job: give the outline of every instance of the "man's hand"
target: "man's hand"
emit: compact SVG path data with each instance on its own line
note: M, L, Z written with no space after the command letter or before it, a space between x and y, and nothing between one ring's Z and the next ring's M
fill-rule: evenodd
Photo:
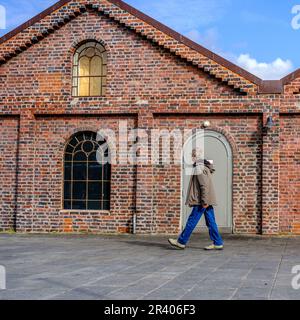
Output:
M204 203L203 208L207 209L209 206L210 205L205 204Z

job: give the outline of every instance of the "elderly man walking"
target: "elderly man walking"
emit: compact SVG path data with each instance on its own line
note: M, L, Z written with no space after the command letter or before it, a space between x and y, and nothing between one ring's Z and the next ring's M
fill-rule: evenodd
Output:
M205 250L223 250L224 244L215 219L214 208L216 204L216 200L212 177L215 171L213 164L206 160L197 159L195 155L197 151L193 150L194 169L191 177L187 195L186 205L193 207L192 213L189 217L185 228L178 239L169 239L169 243L175 248L181 250L185 249L188 242L193 232L203 215L205 216L206 224L208 228L210 237L213 243L205 248Z

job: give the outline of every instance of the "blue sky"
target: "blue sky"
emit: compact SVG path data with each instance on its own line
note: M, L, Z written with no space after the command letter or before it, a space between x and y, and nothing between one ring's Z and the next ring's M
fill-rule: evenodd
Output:
M292 12L292 8L296 5L300 5L300 0L183 0L125 0L130 4L179 32L241 66L253 73L265 79L278 79L300 67L300 55L299 51L300 29L296 30L292 28L292 20L295 16ZM6 8L6 30L0 30L0 36L6 33L56 2L56 0L0 0L0 4Z

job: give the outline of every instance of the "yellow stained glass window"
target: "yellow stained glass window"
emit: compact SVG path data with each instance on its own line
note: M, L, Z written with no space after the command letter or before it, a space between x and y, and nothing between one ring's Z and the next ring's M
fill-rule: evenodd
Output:
M91 75L94 76L101 76L102 74L102 64L103 66L102 59L98 56L94 56L91 60Z
M90 74L90 61L88 57L82 57L79 61L79 76L89 76Z
M93 96L100 96L101 94L101 86L102 88L101 81L101 77L94 77L92 78L91 79L90 90L90 94Z
M89 41L80 46L76 51L74 55L73 68L73 83L72 92L73 96L101 96L105 95L106 91L106 82L107 72L107 53L104 47L99 43L95 41Z
M90 78L88 77L80 77L79 80L79 96L89 96L90 94L89 83L90 85Z

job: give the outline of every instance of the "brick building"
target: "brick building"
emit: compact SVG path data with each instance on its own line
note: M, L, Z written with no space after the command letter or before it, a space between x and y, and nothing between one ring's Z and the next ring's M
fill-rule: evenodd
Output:
M213 140L214 134L227 145L229 190L225 199L230 230L235 233L256 234L300 234L300 70L278 81L263 81L170 29L119 0L63 0L0 39L0 223L0 231L15 230L19 232L98 232L121 233L132 232L134 225L137 233L178 233L183 224L182 185L182 166L171 164L124 164L100 165L95 158L97 129L104 127L118 133L119 123L125 120L129 129L195 129L202 127L207 120L210 124L207 130Z

